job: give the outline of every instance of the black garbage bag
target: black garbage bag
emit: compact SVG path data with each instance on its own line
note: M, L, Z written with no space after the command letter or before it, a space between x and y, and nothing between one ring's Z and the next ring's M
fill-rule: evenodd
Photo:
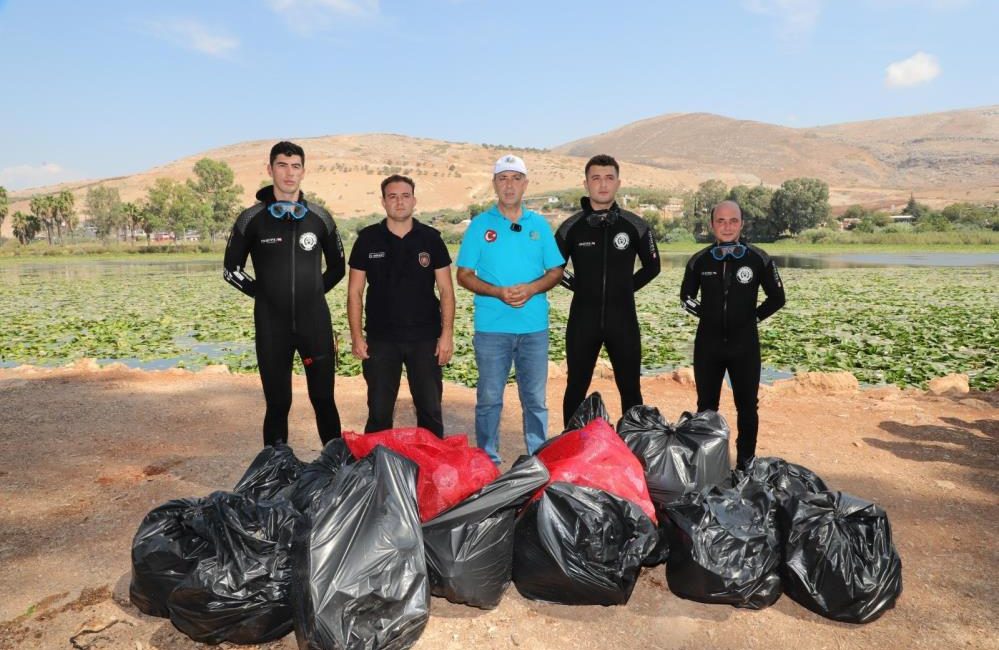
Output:
M775 520L774 498L767 486L747 478L732 488L711 487L666 506L669 517L670 549L666 575L670 590L679 597L709 603L728 604L744 608L761 609L774 603L781 595L780 565L781 551Z
M514 531L517 510L529 497L549 480L549 472L537 456L520 457L511 469L477 492L423 525L424 543L431 593L454 602L489 609L497 607L512 578Z
M629 409L618 422L617 431L631 450L639 459L645 471L650 498L655 508L658 522L658 542L643 562L643 566L657 566L667 561L669 550L668 536L665 528L667 517L664 506L679 497L674 490L657 476L648 474L649 465L658 466L657 459L668 457L668 447L674 431L672 427L655 406L638 405Z
M308 514L313 503L333 481L337 473L344 467L357 461L342 438L336 438L327 443L317 459L304 466L296 481L282 492L302 514Z
M665 504L681 498L685 495L713 485L730 485L730 465L728 448L729 428L724 418L716 411L705 411L694 414L685 411L675 425L671 427L655 407L640 405L628 410L619 422L617 432L643 464L650 493L654 502Z
M650 485L649 489L650 497L654 506L657 520L657 543L643 560L643 567L654 567L665 563L669 556L668 513L665 506L674 501L673 496L654 492Z
M283 490L296 481L305 464L294 455L292 448L285 444L280 443L273 446L266 446L259 452L235 487L233 491L240 494L244 494L255 499L273 499Z
M616 431L641 462L646 472L662 463L661 459L667 455L667 447L670 437L674 432L672 425L662 416L658 408L647 405L639 405L629 408L618 422Z
M304 650L409 648L418 640L429 619L430 596L416 493L416 464L380 445L368 456L340 470L312 506L311 517L299 523L295 531L293 596L295 631L299 647Z
M548 484L540 497L526 507L518 518L515 530L513 580L519 592L526 598L570 605L617 605L627 603L639 574L642 562L656 543L657 535L653 522L637 505L601 490L560 482Z
M150 616L169 617L167 602L170 593L194 568L200 559L210 552L209 541L199 536L185 521L185 517L202 503L204 499L180 499L170 501L150 511L142 521L133 539L131 552L132 570L129 593L131 602L142 612Z
M888 609L892 608L902 591L902 568L900 558L893 544L890 524L886 512L871 502L840 492L820 492L793 499L783 514L788 532L783 570L785 592L798 603L825 617L842 622L867 623L877 619Z
M209 541L210 551L171 593L168 600L171 622L180 630L196 641L213 644L225 641L241 644L258 644L284 637L292 628L292 613L289 593L292 570L290 553L294 527L302 517L287 500L259 501L245 495L216 491L188 513L187 521L200 537Z
M610 416L599 392L593 392L581 402L574 412L567 425L564 431L569 431L582 429L593 420L599 417L610 423Z
M785 507L792 498L829 490L824 481L816 474L809 469L786 461L776 457L754 457L748 464L744 473L735 473L737 477L747 476L758 482L763 483L772 490L779 507Z

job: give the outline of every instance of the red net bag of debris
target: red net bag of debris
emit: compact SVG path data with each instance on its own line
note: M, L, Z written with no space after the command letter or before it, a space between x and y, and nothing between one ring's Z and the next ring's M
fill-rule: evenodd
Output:
M365 457L377 446L381 445L415 462L419 467L417 483L417 497L421 519L424 523L476 492L499 476L499 471L483 450L469 446L465 436L457 435L441 439L424 428L402 428L367 434L344 432L343 437L352 454L359 459Z
M549 483L562 482L599 489L638 505L653 522L657 522L654 506L651 501L641 463L606 420L599 416L581 429L566 432L550 440L537 451L536 455L548 469L551 476ZM536 493L535 499L543 492L543 488Z

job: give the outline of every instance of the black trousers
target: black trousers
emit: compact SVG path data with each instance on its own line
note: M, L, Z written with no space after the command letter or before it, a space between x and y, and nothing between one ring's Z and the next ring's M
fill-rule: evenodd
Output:
M323 444L341 436L341 421L334 399L335 364L333 334L328 309L324 302L310 318L297 318L296 331L292 334L291 321L286 317L275 318L267 308L259 303L255 306L256 348L259 370L266 403L266 411L263 426L264 445L271 445L288 440L288 416L292 402L292 373L293 355L297 350L304 364L310 402L314 408L319 436Z
M603 328L599 321L599 306L594 312L579 308L571 310L567 325L565 343L566 349L567 381L563 402L563 426L567 426L574 412L585 398L590 386L595 366L601 347L605 345L614 373L615 382L620 395L622 414L631 407L643 403L640 381L641 359L641 336L637 317L606 316Z
M400 385L402 367L406 368L408 383L417 415L417 426L427 429L443 439L444 431L442 415L442 369L436 358L436 339L412 342L404 342L368 339L368 359L362 361L362 370L368 389L367 397L369 414L365 429L365 433L381 431L393 428L394 411Z
M755 455L759 423L758 416L758 392L761 369L761 361L758 334L755 327L750 331L726 339L716 336L705 335L699 331L695 339L694 356L694 370L698 401L697 410L718 410L723 379L726 371L730 376L737 415L737 462L741 464Z

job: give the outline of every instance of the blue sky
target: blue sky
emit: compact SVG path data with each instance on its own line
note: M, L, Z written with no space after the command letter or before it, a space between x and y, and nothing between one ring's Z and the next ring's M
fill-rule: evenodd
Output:
M247 140L289 138L343 133L388 132L449 140L548 147L663 113L701 111L792 126L808 126L999 104L998 2L994 0L740 0L591 2L587 0L232 0L163 2L0 0L0 75L8 92L0 107L0 185L15 189L62 181L133 173L214 147Z

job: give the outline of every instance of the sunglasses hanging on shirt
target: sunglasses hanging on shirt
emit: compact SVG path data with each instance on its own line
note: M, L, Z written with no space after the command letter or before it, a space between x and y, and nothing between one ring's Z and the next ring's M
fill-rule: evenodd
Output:
M518 223L511 223L510 226L510 230L514 232L521 232L523 229L522 225Z
M739 243L727 243L725 244L717 244L710 249L712 257L717 261L721 261L729 257L736 260L743 258L748 248L744 245Z
M277 219L288 219L301 220L306 216L308 209L304 204L296 202L284 201L278 201L268 206L268 210L273 217Z

